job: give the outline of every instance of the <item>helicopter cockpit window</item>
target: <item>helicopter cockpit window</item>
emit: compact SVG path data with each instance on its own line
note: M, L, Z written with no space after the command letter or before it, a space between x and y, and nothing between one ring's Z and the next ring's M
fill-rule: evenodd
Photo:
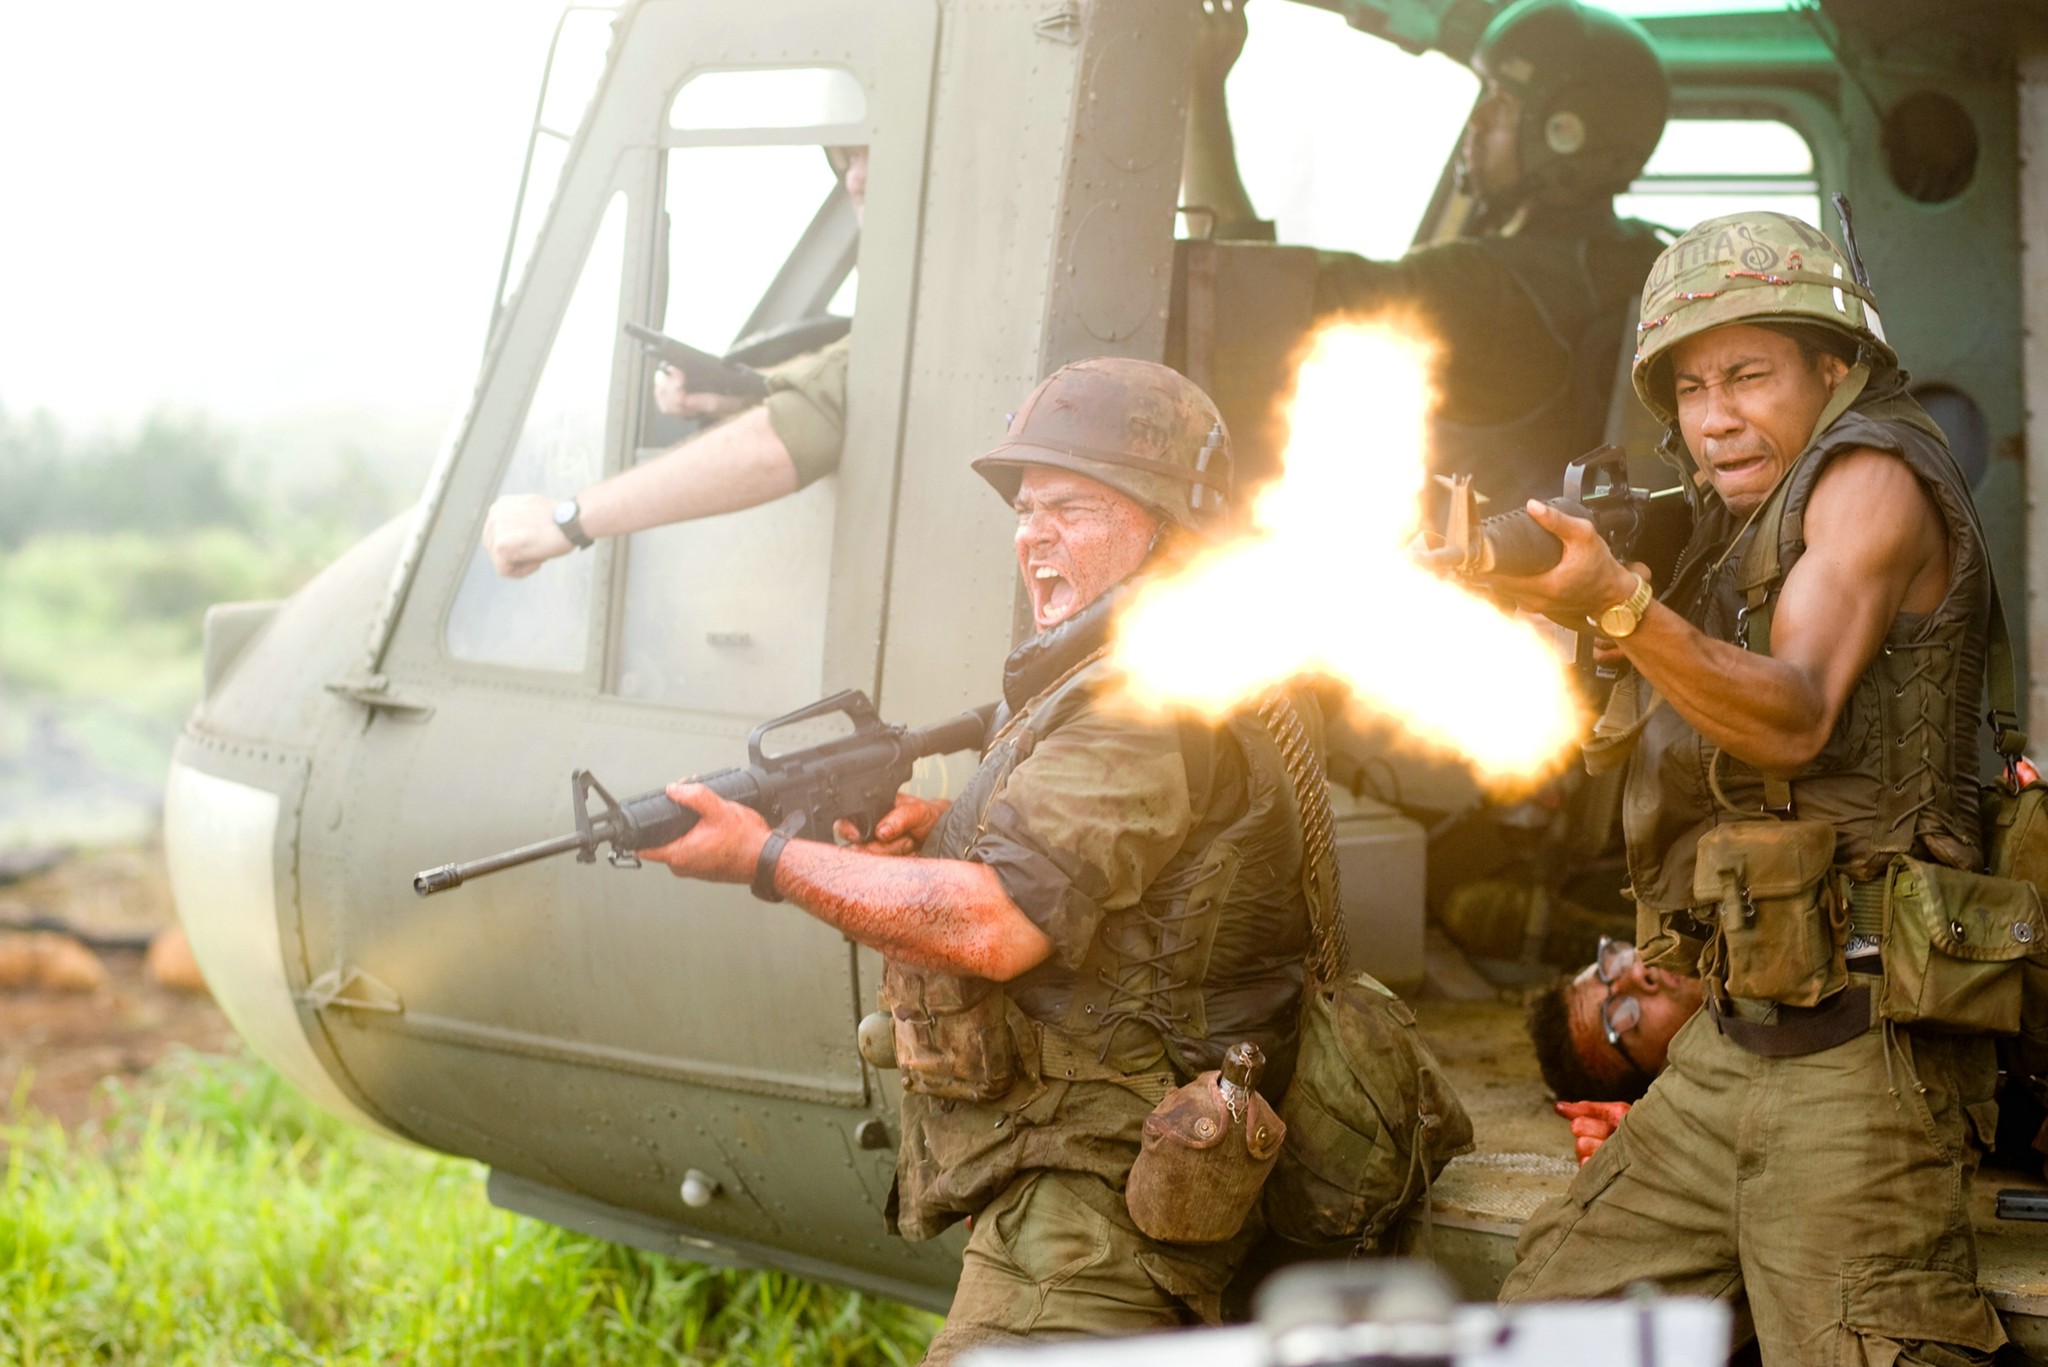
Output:
M627 215L626 196L616 193L609 203L557 331L499 489L499 495L543 491L568 494L586 487L602 476L607 415L618 330ZM480 545L473 554L446 624L447 648L456 659L573 673L585 668L591 631L594 560L588 554L567 556L524 579L500 578Z
M1639 179L1615 201L1617 213L1681 232L1710 217L1763 208L1789 214L1816 225L1823 223L1812 148L1798 131L1784 122L1766 119L1678 119L1671 120Z
M821 686L836 495L857 287L856 261L868 163L865 92L850 71L822 68L705 72L684 85L671 106L651 326L662 335L726 365L696 363L685 351L671 367L650 352L641 389L637 461L713 461L769 438L767 482L714 501L732 509L642 531L630 538L614 688L620 696L742 716L784 709L816 696Z

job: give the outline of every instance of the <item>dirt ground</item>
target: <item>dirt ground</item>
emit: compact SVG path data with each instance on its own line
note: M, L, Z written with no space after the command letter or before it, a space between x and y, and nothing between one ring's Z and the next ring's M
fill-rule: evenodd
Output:
M106 986L92 993L61 993L36 988L0 989L0 1115L20 1104L73 1128L104 1111L103 1079L135 1077L179 1046L219 1053L235 1047L235 1033L209 997L163 989L145 972L143 947L151 935L175 921L160 850L137 848L76 855L43 872L0 885L0 929L61 922L92 944L108 974Z

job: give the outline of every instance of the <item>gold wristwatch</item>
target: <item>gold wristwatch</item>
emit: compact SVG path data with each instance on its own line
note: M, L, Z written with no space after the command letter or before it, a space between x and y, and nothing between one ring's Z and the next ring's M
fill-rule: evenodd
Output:
M1602 635L1617 641L1627 638L1637 630L1648 607L1653 599L1652 585L1640 576L1636 576L1636 588L1625 600L1603 610L1591 622Z

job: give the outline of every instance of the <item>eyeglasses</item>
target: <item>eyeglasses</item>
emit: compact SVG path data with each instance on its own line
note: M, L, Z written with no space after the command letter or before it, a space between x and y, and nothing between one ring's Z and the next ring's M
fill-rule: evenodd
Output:
M1600 1008L1600 1019L1605 1040L1636 1070L1647 1075L1654 1071L1644 1066L1629 1050L1622 1036L1640 1024L1643 1018L1643 1008L1639 998L1618 991L1622 978L1638 961L1638 953L1633 943L1602 937L1599 941L1594 962L1588 971L1608 990Z

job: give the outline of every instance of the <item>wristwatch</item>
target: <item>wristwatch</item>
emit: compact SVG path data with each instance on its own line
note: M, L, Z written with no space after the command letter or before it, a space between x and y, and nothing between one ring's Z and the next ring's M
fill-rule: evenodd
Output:
M1603 635L1612 640L1620 641L1636 632L1653 598L1652 585L1638 574L1635 589L1621 602L1605 609L1590 622Z
M588 549L595 543L580 524L580 505L574 497L558 501L553 512L553 522L576 549Z

